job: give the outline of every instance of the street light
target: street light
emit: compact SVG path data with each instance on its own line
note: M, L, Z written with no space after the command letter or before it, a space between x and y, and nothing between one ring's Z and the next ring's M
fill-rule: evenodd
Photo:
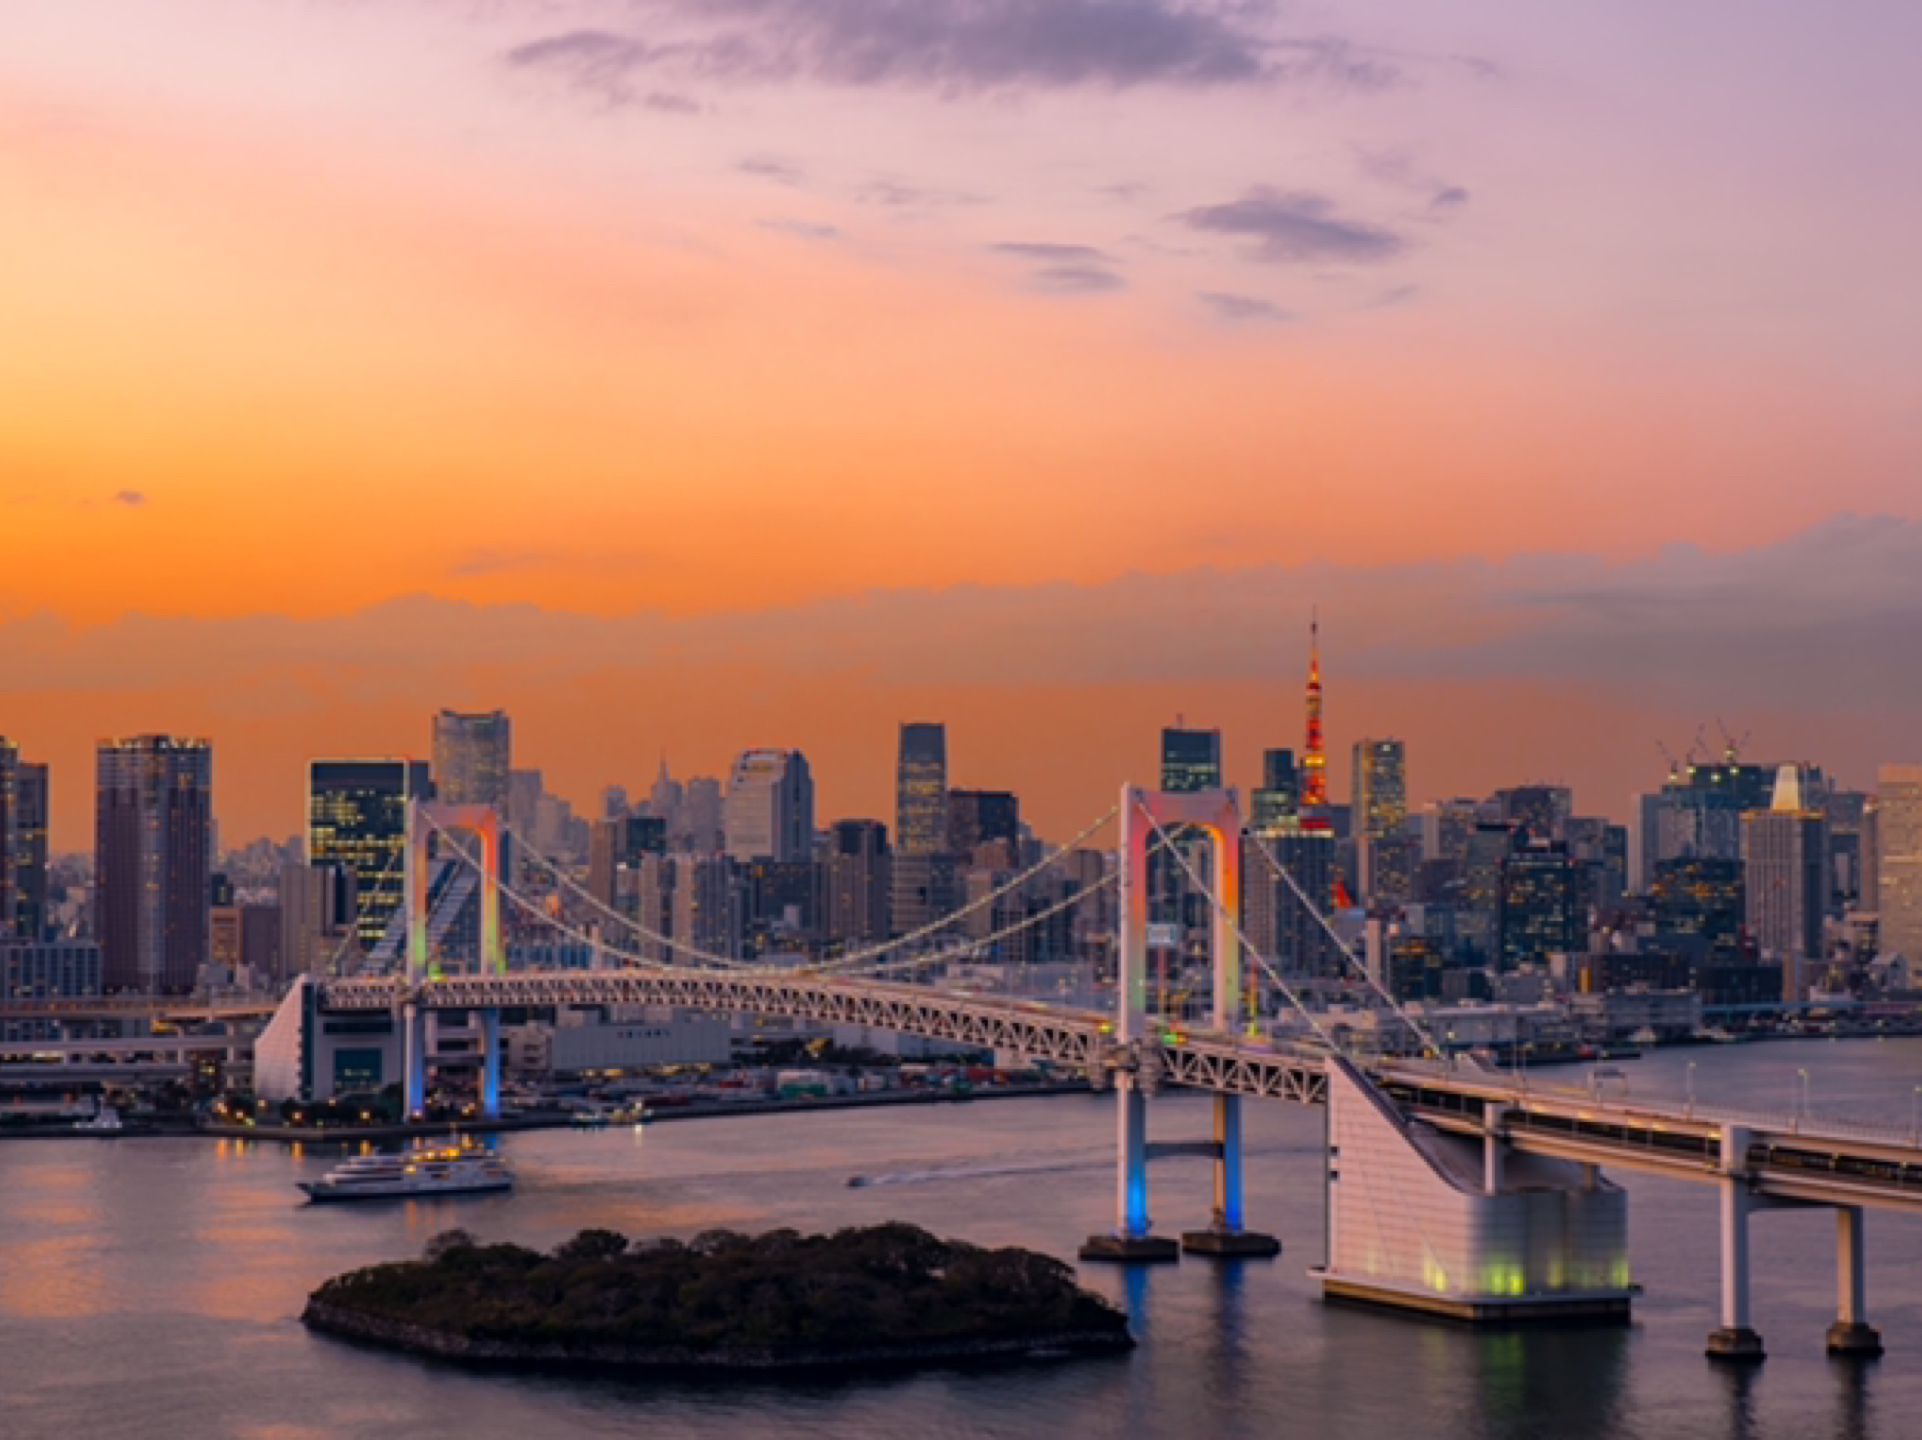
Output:
M1916 1085L1913 1092L1910 1142L1912 1147L1922 1145L1922 1085Z
M1809 1074L1806 1068L1798 1068L1798 1101L1795 1128L1799 1130L1799 1124L1807 1114L1809 1098Z
M1690 1061L1686 1067L1687 1099L1686 1116L1692 1120L1695 1106L1695 1082L1696 1062Z

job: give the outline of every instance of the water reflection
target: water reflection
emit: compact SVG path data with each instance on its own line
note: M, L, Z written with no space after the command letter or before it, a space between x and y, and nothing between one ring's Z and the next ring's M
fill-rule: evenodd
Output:
M1873 1433L1872 1375L1876 1367L1875 1360L1849 1357L1836 1357L1830 1363L1837 1382L1837 1423L1834 1432L1838 1440L1868 1440Z
M1618 1433L1629 1342L1628 1327L1614 1326L1575 1326L1501 1331L1478 1337L1478 1387L1488 1414L1488 1433L1498 1436L1554 1435L1560 1440L1606 1440Z

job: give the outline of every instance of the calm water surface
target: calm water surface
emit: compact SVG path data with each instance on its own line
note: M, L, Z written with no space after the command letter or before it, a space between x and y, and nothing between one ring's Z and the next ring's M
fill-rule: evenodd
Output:
M1922 1437L1922 1218L1869 1216L1869 1307L1890 1354L1867 1367L1827 1360L1821 1339L1834 1310L1833 1219L1828 1211L1765 1213L1753 1221L1755 1322L1771 1352L1760 1372L1733 1376L1704 1360L1701 1341L1716 1322L1717 1219L1712 1189L1629 1176L1633 1261L1646 1292L1628 1329L1491 1334L1321 1305L1304 1270L1322 1258L1321 1112L1266 1102L1247 1106L1250 1218L1286 1242L1280 1261L1123 1271L1084 1266L1083 1281L1126 1307L1142 1346L1129 1358L1041 1368L808 1386L648 1384L477 1375L312 1337L296 1321L307 1291L341 1269L409 1255L449 1226L547 1248L586 1226L686 1235L712 1226L825 1228L897 1218L988 1244L1016 1243L1064 1256L1112 1219L1112 1100L1075 1097L653 1125L643 1132L539 1132L502 1141L520 1179L514 1195L366 1207L308 1207L292 1186L338 1158L284 1147L184 1140L34 1141L0 1143L0 1434L7 1437L240 1436L524 1437L554 1435L932 1437L952 1436L1549 1437ZM1808 1102L1908 1123L1922 1071L1922 1040L1701 1047L1624 1063L1609 1088L1774 1109ZM1175 1159L1155 1168L1154 1217L1167 1232L1205 1223L1210 1187L1205 1162ZM1151 1110L1157 1138L1202 1137L1209 1121L1205 1099L1164 1096Z

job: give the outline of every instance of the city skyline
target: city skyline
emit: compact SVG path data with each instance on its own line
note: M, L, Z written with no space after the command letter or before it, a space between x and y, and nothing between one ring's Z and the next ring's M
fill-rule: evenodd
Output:
M1698 727L1682 753L1658 743L1654 763L1644 763L1633 788L1614 798L1585 795L1573 804L1576 812L1601 816L1633 827L1648 820L1635 811L1674 777L1673 765L1687 763L1711 769L1739 751L1745 760L1764 754L1771 774L1778 762L1799 766L1814 762L1818 772L1824 769L1818 755L1799 755L1790 760L1770 752L1749 732L1738 738L1723 725L1711 744L1705 727ZM1222 755L1222 783L1241 794L1245 811L1252 816L1274 754L1287 753L1249 736L1235 737L1230 727L1182 731L1171 722L1185 717L1169 716L1166 722L1132 747L1142 753L1125 783L1143 783L1143 776L1151 780L1160 766L1164 783L1168 734L1209 734ZM425 775L432 767L428 759L411 757L402 746L383 753L376 748L358 754L346 748L308 756L299 762L298 793L293 824L284 832L268 829L234 834L227 831L220 790L215 791L213 821L220 827L223 852L257 841L303 840L310 830L312 777L322 765L406 764ZM896 756L881 787L865 774L856 785L846 785L846 777L828 777L825 794L884 794L893 802L893 806L821 803L815 830L823 835L832 822L843 819L878 819L888 827L891 839L898 826L899 764ZM1410 822L1418 812L1467 797L1496 796L1503 786L1549 784L1576 791L1562 782L1497 769L1494 782L1482 786L1428 780L1418 789L1407 789L1399 804ZM763 747L736 749L709 775L699 766L676 767L679 783L691 778L717 787L717 801L732 792L724 777L734 774L741 762L763 753L808 755L808 747L796 744L770 752ZM75 795L60 783L62 778L41 754L34 769L42 788L41 811L47 812L47 791L55 797L51 812L57 818L64 798L74 809L84 809L86 823L91 826L95 801L90 787ZM1856 782L1828 767L1828 778L1837 789L1873 795L1881 772L1891 766L1904 769L1907 763L1898 757L1868 761L1865 777ZM89 847L92 837L82 834L71 843L56 818L42 844L56 854L74 854ZM1348 766L1336 766L1337 787L1329 790L1330 803L1346 806L1352 803L1355 771ZM1086 821L1086 814L1065 812L1045 798L1033 808L1073 830ZM539 766L514 773L540 785L541 795L560 793L546 786L547 767ZM8 743L24 762L36 746L0 733L0 742ZM947 722L900 722L889 729L941 731ZM580 785L580 794L603 797L610 785L609 777ZM1022 786L996 782L995 791L1020 795L1024 807L1034 803ZM982 763L963 761L962 774L975 776L971 787L980 788ZM870 754L855 761L858 767L874 770L884 759ZM575 813L586 818L595 812L585 803L575 808L565 795L558 796ZM1356 746L1386 743L1405 753L1404 740L1381 742L1363 739L1353 742ZM656 778L670 774L667 755L656 757ZM487 718L507 722L510 713L503 707L490 711ZM1051 833L1045 824L1037 824L1036 834L1046 837ZM88 741L88 754L109 741ZM222 750L223 774L231 768L227 752ZM1416 773L1425 777L1430 767L1422 762ZM1097 790L1089 792L1093 798L1105 800L1109 797ZM633 786L637 798L645 794L643 786ZM214 743L218 737L202 736L203 743ZM971 786L956 786L957 792L966 792ZM432 755L432 744L421 749Z

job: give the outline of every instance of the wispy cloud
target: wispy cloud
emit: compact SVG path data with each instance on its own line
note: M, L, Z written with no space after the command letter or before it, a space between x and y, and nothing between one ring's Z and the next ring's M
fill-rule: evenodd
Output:
M833 240L841 238L842 233L838 227L828 224L810 222L792 218L778 217L760 221L762 228L808 240Z
M1328 198L1308 192L1287 192L1260 186L1236 200L1188 210L1175 217L1193 229L1250 241L1254 258L1267 263L1303 263L1336 261L1375 263L1395 258L1407 248L1400 235L1380 226L1339 215Z
M129 489L124 489L115 493L111 500L113 504L125 507L141 507L146 505L148 498L145 492Z
M480 548L463 553L449 567L447 573L450 577L469 578L531 568L549 563L553 557L538 551Z
M1071 296L1104 293L1126 288L1126 281L1114 268L1116 262L1105 252L1092 246L1039 242L1002 242L989 247L996 253L1033 263L1026 276L1029 287L1043 294Z
M797 186L803 183L805 176L800 166L793 162L778 156L762 154L747 157L738 162L736 169L742 173L769 180L781 185Z
M1232 323L1287 321L1296 318L1293 314L1263 299L1240 294L1221 292L1201 292L1198 297L1217 319Z
M515 70L548 74L601 103L632 104L642 74L654 72L719 83L808 81L844 87L921 89L949 95L1032 88L1216 87L1314 83L1353 89L1379 89L1403 78L1400 60L1332 34L1273 34L1273 10L1260 3L1180 3L1176 0L636 0L647 38L595 28L562 32L515 47L503 58Z

